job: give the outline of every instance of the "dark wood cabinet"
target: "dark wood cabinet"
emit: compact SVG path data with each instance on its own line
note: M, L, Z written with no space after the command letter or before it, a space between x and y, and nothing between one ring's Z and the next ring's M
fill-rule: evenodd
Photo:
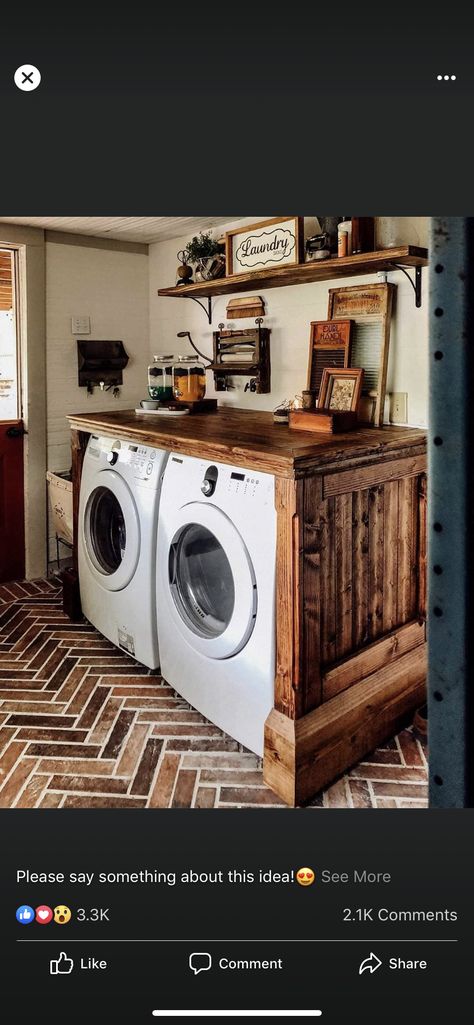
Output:
M368 444L366 454L337 453L338 460L298 480L277 482L277 500L279 513L277 643L275 707L266 724L264 772L266 782L290 804L301 804L401 727L409 713L423 702L426 672L425 595L426 546L426 457L424 436L415 431L409 439L406 434L390 453ZM389 433L373 429L378 436Z

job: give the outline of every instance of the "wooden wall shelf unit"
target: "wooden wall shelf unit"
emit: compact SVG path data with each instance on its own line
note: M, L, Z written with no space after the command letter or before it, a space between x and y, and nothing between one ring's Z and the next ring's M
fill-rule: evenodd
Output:
M271 413L220 407L211 415L199 414L157 424L130 411L69 416L73 443L74 531L78 537L78 503L82 461L89 434L104 434L236 466L274 474L277 521L276 577L276 657L274 704L265 725L264 780L289 805L303 804L404 725L425 699L426 655L426 433L409 428L365 427L337 436L294 430L274 422Z
M428 250L413 246L403 246L392 249L353 255L341 258L336 257L322 261L315 261L243 274L229 276L211 281L197 283L190 285L158 289L158 295L179 298L189 298L199 301L202 297L208 300L208 315L210 319L212 297L257 289L263 289L330 280L385 271L400 269L407 273L415 291L417 305L421 305L421 267L428 265ZM407 271L412 267L415 271L415 283Z

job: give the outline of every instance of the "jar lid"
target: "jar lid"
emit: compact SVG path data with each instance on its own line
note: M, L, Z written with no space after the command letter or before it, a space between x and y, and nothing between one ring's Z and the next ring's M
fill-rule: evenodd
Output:
M158 354L157 355L153 355L153 359L156 363L157 362L169 361L174 359L174 355L172 354L168 355Z
M179 355L178 358L178 362L187 363L192 363L199 362L199 360L195 357L187 355Z

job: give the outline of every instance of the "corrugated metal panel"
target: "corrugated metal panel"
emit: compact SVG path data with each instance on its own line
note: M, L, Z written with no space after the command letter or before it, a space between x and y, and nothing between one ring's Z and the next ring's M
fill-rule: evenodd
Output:
M473 768L473 724L472 666L473 627L471 614L473 578L473 538L472 463L474 435L472 405L474 346L474 219L434 218L430 252L430 411L428 519L428 582L429 699L430 803L433 807L472 807L474 803Z

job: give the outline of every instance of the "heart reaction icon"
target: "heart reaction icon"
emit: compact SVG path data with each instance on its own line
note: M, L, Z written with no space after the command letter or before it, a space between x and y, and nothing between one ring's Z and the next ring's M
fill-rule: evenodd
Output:
M53 918L53 912L50 906L42 905L37 907L35 913L35 919L38 924L45 925L49 924Z

